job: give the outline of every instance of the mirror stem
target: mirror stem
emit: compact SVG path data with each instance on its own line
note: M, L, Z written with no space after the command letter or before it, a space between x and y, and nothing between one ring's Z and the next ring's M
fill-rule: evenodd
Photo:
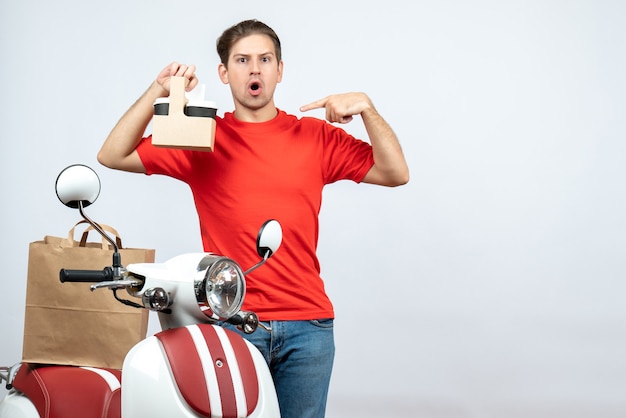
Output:
M119 249L117 245L101 227L87 216L84 211L83 202L79 200L78 204L78 208L81 216L103 237L104 237L113 248L114 249L113 260L113 267L117 268L121 267L121 258L119 253Z
M257 264L253 266L244 272L244 276L255 270L264 264L270 256L271 252L270 250L267 250L264 256L262 261L261 261Z

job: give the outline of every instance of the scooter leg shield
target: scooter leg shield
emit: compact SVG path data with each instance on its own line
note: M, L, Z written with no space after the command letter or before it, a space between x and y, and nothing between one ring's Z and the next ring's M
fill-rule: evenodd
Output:
M200 324L163 331L137 344L128 354L123 366L122 416L134 416L140 412L147 416L209 417L216 416L259 417L279 417L279 410L276 394L268 367L262 356L254 346L235 333L214 325Z

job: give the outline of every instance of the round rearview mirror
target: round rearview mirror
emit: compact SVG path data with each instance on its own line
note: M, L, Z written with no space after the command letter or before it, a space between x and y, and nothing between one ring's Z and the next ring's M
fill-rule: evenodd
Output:
M280 224L277 220L268 220L262 225L257 238L257 253L264 258L268 258L274 254L278 249L282 242L282 228Z
M84 208L93 203L99 196L101 184L98 176L94 170L87 166L78 164L67 167L58 175L55 186L57 196L62 203L67 206L73 208L78 208L80 202Z

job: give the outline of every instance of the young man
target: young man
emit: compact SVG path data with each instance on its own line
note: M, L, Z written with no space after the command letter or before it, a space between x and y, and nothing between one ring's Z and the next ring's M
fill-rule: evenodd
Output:
M354 138L341 129L322 120L308 117L299 119L275 107L274 92L282 77L283 65L279 38L270 27L256 20L247 20L227 29L218 40L217 49L221 62L217 69L222 82L230 86L235 109L217 120L214 153L152 147L150 136L142 138L152 116L154 99L169 96L169 80L172 75L188 78L188 91L198 84L194 66L172 63L162 70L148 89L116 124L98 154L98 161L108 167L127 171L171 176L188 184L192 191L199 218L204 250L227 255L246 267L258 261L254 245L259 226L269 218L279 219L283 229L283 244L271 262L247 276L247 292L244 309L254 311L271 331L260 329L246 337L260 349L268 362L274 379L283 418L323 417L334 355L333 324L333 307L325 292L317 257L318 221L323 186L342 179L388 186L404 185L409 179L409 171L402 151L394 132L378 113L367 95L361 92L333 95L301 107L301 112L324 107L329 123L348 123L357 115L361 116L369 137L369 143Z

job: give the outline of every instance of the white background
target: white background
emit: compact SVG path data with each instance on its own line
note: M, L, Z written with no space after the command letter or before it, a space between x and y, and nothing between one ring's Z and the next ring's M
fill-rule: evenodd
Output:
M619 1L356 1L151 1L0 0L0 142L0 188L2 200L0 363L7 365L20 361L28 244L47 235L64 236L79 216L59 203L53 190L57 173L68 164L85 163L96 169L104 186L99 201L88 210L94 219L118 228L126 246L156 248L157 261L201 248L196 217L188 187L170 179L110 171L96 163L96 152L113 125L165 65L174 60L196 64L209 99L217 101L221 112L233 110L229 91L217 78L215 40L225 27L254 16L274 27L283 42L285 76L276 93L277 106L297 115L299 106L335 92L366 91L399 136L411 169L411 182L402 188L389 189L346 182L328 186L324 194L319 251L328 292L335 303L337 354L328 409L328 417L420 416L427 417L626 417L626 218L626 81L626 4ZM361 138L365 133L358 118L345 128Z

